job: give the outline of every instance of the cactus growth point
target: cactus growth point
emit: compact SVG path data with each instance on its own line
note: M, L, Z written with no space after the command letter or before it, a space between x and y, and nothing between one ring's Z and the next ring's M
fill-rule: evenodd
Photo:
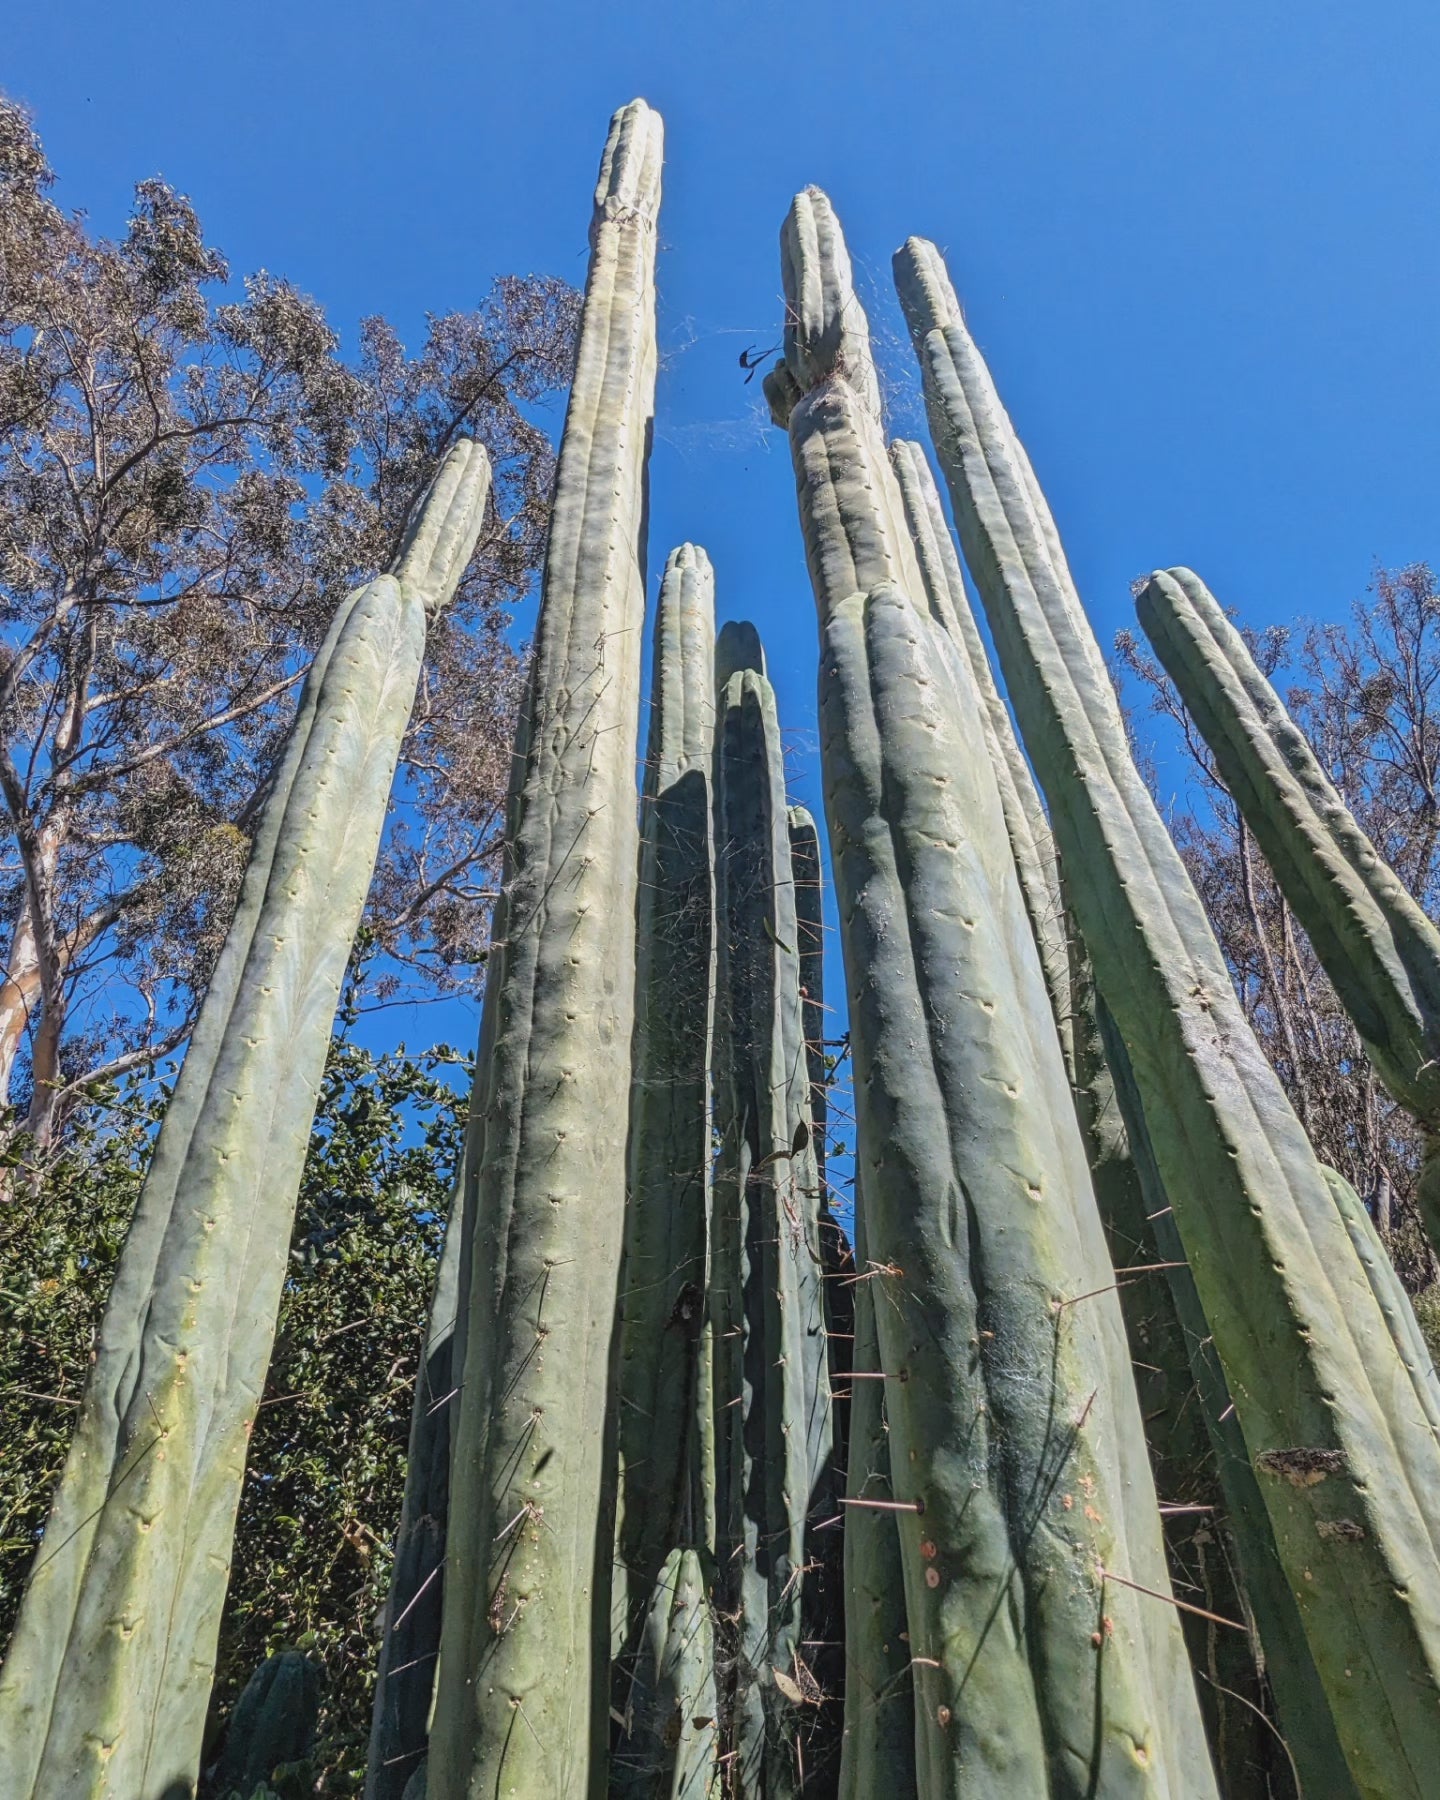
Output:
M305 1783L309 1772L303 1768L314 1747L323 1689L323 1670L313 1659L296 1650L273 1653L253 1673L233 1708L212 1790L222 1800L254 1800L255 1794L270 1795L277 1773L287 1777L287 1792Z
M245 1455L270 1356L301 1174L343 972L368 890L398 756L419 679L428 618L449 600L471 554L489 489L489 459L468 441L451 450L419 508L393 571L347 596L311 669L273 786L262 810L238 906L192 1037L115 1276L76 1430L0 1683L0 1790L17 1800L191 1792L198 1766Z
M617 1800L718 1800L723 1790L720 1759L713 1623L701 1558L694 1550L673 1551L662 1566L645 1620L644 1638L626 1701L625 1730L612 1755L609 1793Z
M464 1384L457 1418L439 1674L429 1756L430 1788L448 1795L590 1795L603 1783L614 1517L611 1432L605 1427L623 1226L634 975L633 915L639 846L634 790L644 593L643 524L655 371L654 272L662 145L661 119L639 100L615 114L601 163L576 366L558 462L514 812L504 943L485 995L490 1048L472 1100L481 1140L464 1296Z
M1429 919L1362 830L1236 630L1201 580L1186 568L1153 573L1136 599L1140 622L1205 739L1233 798L1343 1002L1381 1079L1397 1102L1413 1114L1425 1134L1426 1152L1417 1195L1428 1237L1440 1247L1440 929Z
M1126 1046L1164 1189L1169 1200L1344 1751L1360 1793L1399 1799L1428 1792L1440 1747L1440 1448L1314 1155L1240 1009L1202 906L1131 758L1118 705L1049 519L933 245L912 238L896 257L897 284L920 358L936 447L949 483L965 556L986 607L1012 701L1048 802L1075 914L1094 964L1097 983Z
M914 1685L918 1791L926 1795L1207 1794L1208 1760L1181 1634L1173 1610L1109 1576L1163 1593L1169 1582L1124 1335L1049 1001L1020 895L989 750L970 724L982 706L968 662L930 615L881 432L860 310L838 225L824 196L813 189L796 199L781 237L787 309L785 373L766 384L774 409L788 425L810 570L820 616L822 760L850 1008L866 1243L884 1386ZM839 318L801 301L819 293Z

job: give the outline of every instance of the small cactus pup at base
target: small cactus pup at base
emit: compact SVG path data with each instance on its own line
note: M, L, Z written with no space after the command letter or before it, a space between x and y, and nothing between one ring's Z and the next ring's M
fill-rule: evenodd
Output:
M464 1384L458 1400L439 1668L427 1766L431 1792L460 1796L591 1797L603 1791L606 1758L616 1449L609 1403L623 1233L635 972L633 927L640 843L634 785L643 618L646 469L656 369L654 273L662 155L662 122L642 100L615 114L600 166L575 372L559 454L528 696L517 751L503 950L485 993L487 1051L471 1104L479 1151L462 1283Z
M313 1659L296 1650L273 1653L255 1670L233 1709L213 1787L220 1800L252 1800L257 1793L268 1795L278 1775L287 1781L287 1792L314 1780L305 1766L314 1748L323 1689L323 1670Z
M964 554L984 604L1025 743L1048 801L1072 909L1093 963L1097 987L1126 1049L1159 1175L1228 1386L1339 1741L1361 1795L1411 1800L1433 1793L1440 1747L1440 1444L1314 1154L1243 1014L1201 902L1134 763L1105 662L1067 571L1050 518L933 245L912 238L896 257L897 284L922 366L933 437L950 489ZM1285 1723L1298 1756L1307 1721Z
M1198 576L1186 568L1153 573L1136 599L1140 622L1211 751L1227 788L1264 854L1292 911L1306 932L1388 1091L1422 1126L1426 1147L1417 1197L1430 1243L1440 1248L1440 932L1363 832L1237 631Z
M913 1683L916 1786L921 1796L1201 1796L1215 1793L1184 1642L1169 1595L1160 1524L1114 1285L1049 998L1019 887L989 749L972 723L983 707L968 660L930 613L885 444L867 334L838 223L824 194L798 195L781 235L787 321L784 363L766 385L777 420L787 424L821 639L821 756L854 1054L865 1278L875 1318L879 1363L851 1379L883 1382L893 1500L884 1506L898 1530Z
M479 531L489 486L488 458L468 441L451 449L417 511L394 569L347 596L313 665L256 831L240 898L164 1120L106 1306L77 1427L0 1681L0 1791L10 1800L190 1794L196 1779L250 1429L265 1381L289 1253L294 1210L344 969L369 887L398 757L419 679L429 618L453 595Z
M731 671L719 695L715 759L717 987L714 1064L717 1153L714 1181L710 1323L714 1376L718 1605L737 1620L732 1682L722 1700L734 1757L729 1779L739 1800L777 1800L802 1790L805 1692L812 1679L800 1642L806 1583L806 1528L817 1473L831 1456L830 1394L825 1352L819 1232L819 1201L800 977L800 951L782 748L774 697L758 648L729 626L717 646L717 666Z
M615 1608L628 1614L620 1627L622 1643L630 1641L644 1621L661 1568L677 1543L714 1546L700 1481L697 1405L707 1266L711 1162L709 1076L714 985L714 867L711 774L715 728L713 572L706 551L687 543L670 554L656 613L650 725L644 777L640 886L637 907L637 998L620 1336L619 1421L622 1490Z
M612 1753L609 1794L616 1800L719 1800L723 1791L719 1744L713 1622L701 1560L695 1550L673 1551L663 1564L646 1617L642 1644L627 1697L622 1734Z

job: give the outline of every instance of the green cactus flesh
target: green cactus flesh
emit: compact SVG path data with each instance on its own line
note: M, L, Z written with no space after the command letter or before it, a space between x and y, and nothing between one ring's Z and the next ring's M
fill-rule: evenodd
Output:
M701 1558L694 1550L675 1551L663 1562L646 1615L643 1642L626 1699L623 1734L612 1755L609 1793L617 1800L718 1800L723 1790L720 1760L713 1624Z
M1096 981L1127 1049L1158 1168L1326 1695L1359 1792L1392 1800L1429 1793L1440 1754L1440 1446L1313 1153L1241 1012L1205 914L1133 762L1103 659L1066 571L1055 532L932 245L912 239L897 256L897 282L921 360L932 426L969 565L985 605L1012 701L1049 806L1074 911L1094 963Z
M821 750L854 1052L866 1248L884 1388L913 1673L918 1791L924 1795L1201 1795L1214 1791L1183 1640L1170 1604L1160 1527L1118 1305L1048 996L1019 889L989 750L969 724L983 707L968 660L931 617L881 430L863 322L838 226L822 194L799 196L781 238L787 309L785 375L766 384L774 409L788 424L821 635Z
M406 1785L425 1751L440 1635L450 1480L453 1404L459 1388L455 1335L466 1177L463 1160L456 1183L420 1358L407 1447L405 1487L386 1604L366 1775L366 1800L402 1800Z
M370 880L396 764L418 681L428 619L453 593L479 529L490 477L484 451L467 443L452 450L420 508L395 569L346 598L309 675L280 767L260 817L238 907L192 1038L112 1287L76 1432L0 1683L0 1789L9 1797L188 1794L196 1777L248 1437L268 1365L304 1157L342 976Z
M652 705L644 789L637 941L637 1005L630 1133L630 1169L620 1333L619 1426L623 1486L616 1599L623 1581L632 1613L621 1634L628 1641L645 1617L662 1564L675 1544L705 1544L709 1506L702 1494L695 1437L706 1280L711 1145L708 1089L714 978L714 889L711 772L715 727L713 574L705 551L686 544L671 554L662 583L656 620Z
M1185 568L1152 574L1137 597L1140 622L1214 755L1221 775L1345 1006L1377 1071L1394 1098L1414 1115L1426 1134L1426 1156L1418 1196L1430 1242L1440 1246L1440 933L1363 832L1236 630L1200 579Z
M738 1613L732 1712L735 1758L731 1778L737 1795L777 1797L799 1790L794 1690L805 1691L800 1629L804 1596L805 1534L816 1470L828 1464L832 1451L818 1228L819 1206L800 982L799 940L778 719L769 681L755 668L735 668L719 697L716 778L717 1003L715 1040L717 1158L714 1181L711 1314L717 1478L717 1567L726 1610Z
M232 1711L212 1789L223 1800L252 1800L256 1793L270 1794L277 1773L294 1774L286 1789L291 1792L306 1782L308 1771L292 1767L306 1764L315 1744L323 1687L323 1672L319 1664L299 1651L288 1650L269 1655L251 1677Z
M577 360L558 463L517 792L503 953L486 989L488 1053L472 1102L482 1142L464 1287L464 1386L458 1402L439 1673L429 1756L430 1789L449 1795L594 1794L603 1780L614 1517L612 1441L605 1422L623 1230L634 973L633 939L621 923L633 918L640 846L633 789L644 594L642 530L655 369L654 270L662 140L660 118L640 100L616 113L601 164Z

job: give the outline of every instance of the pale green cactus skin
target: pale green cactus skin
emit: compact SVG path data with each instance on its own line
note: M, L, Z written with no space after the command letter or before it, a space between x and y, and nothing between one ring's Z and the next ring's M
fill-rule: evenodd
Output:
M1075 1072L1071 1011L1071 973L1062 901L1052 838L1039 795L998 688L964 588L960 565L923 446L910 440L893 440L890 453L926 601L934 618L963 650L982 701L981 724L991 756L1013 855L1063 1050L1073 1078Z
M439 1644L449 1497L453 1405L459 1387L455 1337L466 1176L463 1160L457 1178L420 1359L407 1448L406 1480L386 1608L366 1773L366 1800L403 1800L405 1788L425 1750Z
M577 360L557 472L517 795L503 948L485 996L490 1050L472 1102L482 1143L463 1292L464 1386L458 1404L439 1674L429 1756L430 1791L458 1796L592 1796L604 1786L616 1450L606 1422L622 1243L635 968L632 932L640 847L634 793L644 601L643 524L655 372L654 271L662 146L660 117L639 100L615 114L601 165Z
M820 614L822 760L850 1006L867 1252L884 1384L898 1525L915 1693L917 1786L923 1796L1197 1796L1214 1792L1182 1636L1172 1608L1103 1577L1102 1569L1168 1594L1163 1548L1124 1332L1049 1000L1020 892L988 748L971 723L983 708L968 662L930 614L880 424L863 320L838 226L823 194L799 195L781 237L787 312L785 375L766 384L776 415L788 424L810 570Z
M993 678L924 449L899 439L889 446L931 613L964 648L985 707L982 715L1014 859L1069 1072L1098 1206L1117 1271L1133 1265L1152 1272L1122 1282L1119 1291L1157 1488L1174 1510L1165 1519L1165 1538L1195 1600L1226 1619L1242 1618L1207 1426L1238 1482L1231 1440L1239 1441L1238 1425L1219 1423L1230 1402L1212 1355L1198 1377L1200 1394L1215 1405L1198 1406L1191 1357L1205 1360L1203 1323L1187 1337L1170 1287L1189 1284L1193 1319L1203 1320L1186 1270L1162 1271L1148 1214L1163 1216L1168 1203L1158 1185L1147 1199L1102 1044L1088 959L1067 919L1053 841L1038 791ZM1288 1754L1265 1715L1254 1644L1249 1637L1187 1612L1183 1622L1194 1665L1208 1672L1198 1691L1222 1789L1230 1800L1280 1800L1291 1780ZM1291 1629L1279 1642L1289 1650L1280 1683L1293 1685L1292 1666L1313 1673L1293 1602L1275 1559L1263 1508L1251 1505L1239 1519L1253 1563L1261 1545L1268 1547L1267 1577ZM1348 1779L1337 1755L1319 1766L1313 1745L1334 1745L1333 1730L1317 1727L1312 1711L1304 1713L1300 1755L1329 1780L1323 1791L1343 1795ZM1246 1501L1259 1503L1247 1465Z
M656 618L650 728L645 771L637 942L637 1002L621 1323L619 1428L623 1487L616 1602L628 1591L627 1641L644 1618L663 1564L675 1544L706 1544L709 1507L699 1479L703 1447L696 1441L706 1285L711 1163L709 1077L714 991L714 860L711 773L715 736L713 572L705 550L686 544L671 554L662 581Z
M1216 759L1222 777L1353 1021L1379 1076L1399 1104L1411 1112L1426 1134L1426 1157L1417 1195L1430 1242L1440 1245L1440 933L1361 829L1236 630L1199 577L1186 568L1151 575L1136 600L1140 622Z
M858 1380L848 1403L847 1501L843 1543L845 1590L844 1623L845 1684L843 1730L838 1800L918 1800L913 1679L900 1539L895 1516L884 1504L893 1501L883 1382ZM866 1256L863 1197L857 1193L853 1317L854 1369L878 1370L881 1366L874 1308L876 1276Z
M774 1675L795 1684L804 1598L805 1532L815 1471L831 1456L829 1380L826 1367L818 1225L819 1206L800 982L799 943L781 741L772 688L759 669L733 666L729 652L744 653L743 634L726 628L719 665L733 667L719 698L715 770L717 967L715 1108L718 1151L714 1181L711 1300L717 1481L717 1574L723 1611L739 1614L733 1687L727 1703L735 1755L729 1778L737 1797L776 1800L800 1789L795 1753L796 1712Z
M1097 983L1127 1048L1154 1154L1338 1733L1359 1793L1395 1800L1430 1792L1440 1753L1440 1451L1431 1422L1430 1381L1406 1367L1313 1152L1244 1019L1203 909L1132 760L1104 662L1067 573L1055 531L932 245L912 239L897 256L897 281L922 365L933 433L952 496L963 549L984 602L1026 744L1046 795L1076 917L1093 960Z
M722 1791L712 1615L700 1556L694 1550L676 1550L663 1563L645 1621L644 1640L628 1698L629 1727L611 1756L610 1792L618 1800L719 1800Z
M171 1100L104 1315L81 1414L0 1683L0 1792L19 1800L188 1794L196 1777L248 1437L268 1366L303 1162L343 973L369 885L399 751L413 705L429 617L448 600L472 552L489 488L488 459L468 442L452 449L419 511L394 571L347 596L312 667L274 784L262 810L239 903Z

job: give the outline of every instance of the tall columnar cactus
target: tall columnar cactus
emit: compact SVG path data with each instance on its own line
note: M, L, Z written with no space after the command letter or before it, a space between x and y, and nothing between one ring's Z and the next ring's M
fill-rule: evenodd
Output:
M972 722L982 705L969 664L930 616L884 444L865 325L838 225L825 197L812 189L795 200L781 237L787 316L784 368L766 384L778 416L788 424L808 557L820 615L822 760L850 1006L866 1247L880 1356L884 1384L915 1693L917 1783L921 1795L1200 1795L1213 1791L1190 1671L1169 1594L1159 1522L1119 1310L1054 1022L1018 885L990 755Z
M1415 1116L1425 1133L1426 1151L1418 1196L1428 1236L1440 1246L1440 933L1363 832L1236 630L1200 579L1185 568L1152 574L1137 598L1141 623L1215 757L1221 774L1362 1038L1371 1061L1394 1098Z
M739 1615L733 1688L728 1702L735 1755L731 1778L737 1796L780 1797L800 1789L793 1690L804 1692L800 1627L804 1595L805 1529L816 1469L828 1463L831 1447L818 1228L819 1183L815 1165L799 969L798 932L779 729L771 684L757 669L736 667L720 695L716 755L717 1002L715 1107L718 1144L712 1230L712 1332L717 1480L717 1563L722 1609Z
M74 1438L0 1683L0 1790L8 1797L188 1794L197 1770L247 1443L266 1373L288 1255L294 1208L341 980L369 885L399 751L412 708L429 618L449 599L468 559L482 519L490 475L484 451L466 442L449 452L392 571L347 597L312 668L273 787L262 810L239 903L171 1100L112 1288Z
M617 1579L630 1595L626 1636L643 1620L660 1569L675 1546L713 1544L701 1464L708 1448L696 1439L706 1277L711 1158L709 1076L714 980L714 867L711 772L715 734L713 573L705 551L686 543L671 554L662 580L656 622L651 717L644 786L640 888L637 909L637 1005L630 1133L630 1168L620 1332L619 1425L623 1491Z
M1102 657L1066 571L1056 535L933 246L913 238L897 256L897 282L919 353L939 457L949 480L964 551L984 602L1028 748L1047 796L1073 907L1103 996L1127 1049L1153 1150L1341 1741L1361 1794L1397 1797L1428 1793L1440 1755L1440 1451L1429 1421L1433 1375L1407 1367L1333 1202L1325 1176L1243 1017L1200 902L1132 760Z
M960 567L923 446L899 439L889 446L931 614L964 649L984 706L980 718L992 760L1010 844L1068 1068L1096 1200L1120 1281L1119 1290L1155 1478L1168 1505L1164 1528L1171 1561L1208 1612L1237 1620L1242 1611L1206 1426L1217 1427L1230 1402L1220 1380L1210 1412L1195 1403L1196 1379L1191 1360L1205 1357L1203 1324L1187 1337L1171 1286L1189 1282L1188 1270L1162 1271L1149 1213L1163 1219L1167 1203L1157 1183L1148 1195L1118 1105L1101 1038L1088 959L1065 915L1062 886L1048 819L994 678L964 587ZM1263 1691L1250 1637L1192 1612L1183 1621L1194 1664L1214 1675L1199 1689L1207 1730L1224 1791L1234 1800L1252 1792L1274 1800L1270 1763L1280 1761L1275 1780L1287 1779L1286 1755L1262 1709ZM1143 1268L1148 1276L1124 1279L1126 1267Z
M428 1770L432 1789L448 1795L592 1794L603 1781L613 1522L612 1461L605 1420L623 1224L634 973L633 920L639 841L633 785L644 595L645 474L655 379L654 267L663 132L659 116L639 100L615 114L600 169L578 355L557 473L517 791L503 951L486 990L489 1053L472 1101L481 1140L464 1288L464 1382L457 1419L440 1664Z

